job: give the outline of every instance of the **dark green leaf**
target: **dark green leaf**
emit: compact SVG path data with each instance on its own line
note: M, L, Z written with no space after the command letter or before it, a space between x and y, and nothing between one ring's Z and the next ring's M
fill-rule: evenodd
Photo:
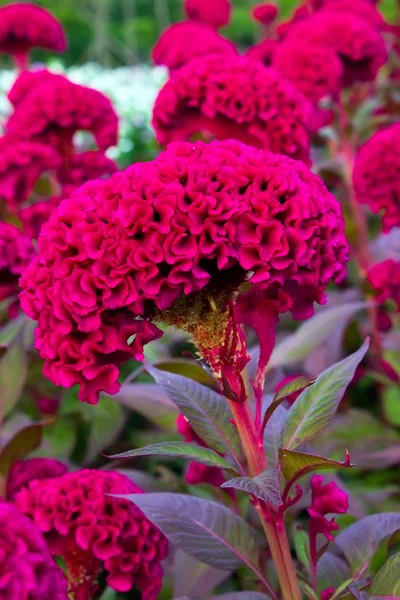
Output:
M153 494L134 494L122 497L131 501L141 509L147 517L151 521L164 533L171 543L206 564L222 570L233 570L243 563L247 565L263 579L259 566L259 550L257 544L255 531L240 517L224 506L208 500L181 494L161 493Z
M236 472L229 463L222 457L210 448L203 447L193 444L177 441L163 442L138 449L107 457L113 459L128 459L140 456L164 456L184 458L196 461L209 466L223 468L232 473Z
M351 567L351 573L354 575L359 575L365 572L368 568L369 562L382 542L390 537L395 533L400 530L400 513L382 513L369 516L357 522L350 526L338 535L335 542L340 547Z
M40 446L42 438L43 427L48 423L44 422L38 422L27 426L17 432L0 451L0 474L6 476L9 470L15 462L24 458L30 453Z
M315 455L280 449L279 454L280 463L282 467L283 474L287 482L297 479L312 472L322 470L330 470L347 469L353 467L350 463L350 458L348 454L346 454L346 458L344 462L340 462Z
M283 434L283 448L293 450L302 444L318 437L325 431L332 421L346 389L354 377L356 368L364 357L369 347L369 340L366 340L361 348L356 352L323 372L312 386L305 389L300 395L289 411L288 419Z
M230 480L222 484L220 488L232 488L247 492L258 498L266 501L273 505L278 506L282 504L282 500L280 492L279 477L276 469L267 469L254 478L246 477L239 477Z
M236 429L232 423L233 416L225 398L213 390L185 377L165 372L151 367L146 368L161 388L168 394L178 407L180 411L188 420L193 428L202 440L209 446L218 452L229 455L234 458L239 454L241 447L240 439Z
M26 357L21 337L19 334L10 345L8 349L0 361L0 422L10 412L17 402L23 389L25 383L27 372L27 366Z

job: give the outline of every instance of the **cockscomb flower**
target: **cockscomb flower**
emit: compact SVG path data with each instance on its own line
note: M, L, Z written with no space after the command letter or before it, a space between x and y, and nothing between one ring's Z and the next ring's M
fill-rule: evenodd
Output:
M57 177L59 182L62 186L62 195L65 197L69 196L76 188L89 181L97 179L102 179L110 176L118 170L116 163L110 159L101 151L88 151L72 155L69 160L67 165L65 165L58 170Z
M152 53L153 62L157 65L164 65L171 71L179 68L195 58L204 57L209 54L220 54L230 56L237 54L237 50L234 44L220 35L210 26L194 21L187 21L174 24L165 30L154 47Z
M400 159L400 124L397 123L374 134L359 150L355 159L353 181L357 199L360 203L367 204L375 214L382 212L382 228L385 233L389 232L392 228L400 225L400 183L399 179Z
M39 240L39 256L23 275L21 301L24 311L39 322L36 334L36 345L45 361L44 373L49 379L64 387L81 384L80 399L96 404L100 390L113 394L119 390L117 365L133 357L143 359L143 345L162 335L154 322L168 323L190 332L201 350L224 345L229 314L224 310L246 278L275 304L279 313L290 309L296 318L308 318L313 312L313 301L324 303L326 284L344 277L348 251L340 206L321 181L301 162L250 147L233 140L225 142L174 143L153 162L136 164L106 181L91 182L79 189L60 205L43 228Z
M263 25L266 26L270 25L277 18L279 10L275 4L268 3L260 4L252 9L252 15L254 19L259 22Z
M139 494L143 492L126 477L116 472L85 469L56 478L33 481L16 495L15 503L19 510L32 519L43 533L53 555L63 558L69 583L77 598L91 597L101 577L105 575L107 583L117 592L126 592L137 586L140 590L142 600L155 600L161 588L163 570L160 563L168 554L168 541L134 504L127 500L113 497L112 494Z
M46 200L39 201L29 206L24 207L18 212L18 216L22 223L24 235L31 239L37 239L42 227L49 219L54 210L58 207L63 198L59 196L53 196Z
M11 504L0 501L0 600L22 599L31 600L42 600L46 598L57 600L68 600L67 581L62 571L56 564L38 527L15 507Z
M35 70L25 71L19 74L7 94L8 99L15 108L33 89L46 83L53 83L56 81L63 82L65 79L64 75L55 73L43 68Z
M17 65L21 68L26 68L28 61L28 54L31 49L37 47L42 48L56 52L63 52L66 48L67 43L63 29L59 21L54 16L44 9L30 3L14 3L0 8L0 53L7 53L12 55Z
M104 150L117 144L118 136L118 118L109 99L101 93L96 90L73 83L61 75L46 75L43 82L39 84L39 78L43 78L43 74L37 72L38 82L17 104L6 125L7 132L23 139L30 139L44 142L57 149L67 158L72 154L72 140L75 133L79 131L88 131L92 133L100 149Z
M259 62L243 57L209 55L201 59L194 60L175 73L161 90L155 103L153 114L153 123L159 143L166 144L172 141L189 140L194 134L203 133L211 134L220 140L237 139L249 145L266 149L308 162L310 149L309 134L311 107L303 96L284 78L275 70L266 68Z
M231 6L229 0L185 0L185 5L184 5L187 16L189 19L203 23L217 29L229 23L231 10Z
M41 458L34 458L14 463L9 472L7 479L7 486L6 497L9 501L13 500L18 492L22 489L28 486L30 482L39 479L45 479L58 477L64 475L68 470L68 466L55 459Z
M333 587L331 587L321 592L321 600L330 600L334 594L335 591Z
M368 273L368 281L376 293L376 301L381 304L383 304L387 301L392 300L395 304L399 313L400 311L400 262L390 259L389 259L373 266Z
M312 46L323 46L333 49L342 62L343 68L343 85L347 87L358 81L367 82L375 79L380 68L387 60L387 54L384 40L378 31L364 19L352 13L322 10L310 17L293 25L287 37L294 41L301 39L303 43Z
M334 541L331 531L337 531L339 527L334 518L330 520L326 519L326 515L332 513L343 514L347 512L348 508L348 495L344 492L333 482L322 485L324 477L320 475L316 475L311 479L312 497L312 504L308 511L310 518L309 530L310 534L310 540L312 540L312 547L315 543L315 539L318 534L324 535L328 541Z
M14 212L22 204L27 200L41 174L48 171L53 171L61 166L62 160L59 154L52 148L42 143L29 140L22 140L14 136L6 135L0 138L0 197L7 205L10 210Z
M272 39L265 39L258 43L251 46L246 50L245 55L247 58L260 61L265 67L271 66L272 62L272 58L277 45L279 41Z
M0 222L0 301L13 296L17 294L19 290L18 282L21 274L30 263L35 256L35 250L30 239L23 235L16 227L11 224Z

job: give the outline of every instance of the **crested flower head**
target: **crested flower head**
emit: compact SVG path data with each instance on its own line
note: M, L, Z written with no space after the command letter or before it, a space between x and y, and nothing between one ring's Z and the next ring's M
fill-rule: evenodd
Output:
M0 301L13 296L17 294L19 290L18 282L21 274L30 263L35 256L35 249L30 239L22 234L14 225L6 223L0 222Z
M68 600L67 582L61 569L56 565L39 528L13 505L5 502L0 502L0 600L22 599L31 600L42 600L46 598L57 600Z
M313 313L313 301L324 302L327 283L343 279L348 250L340 206L321 181L301 162L250 147L233 140L225 142L174 143L153 162L136 164L106 181L91 182L74 192L69 200L64 200L43 228L39 240L39 256L23 275L21 301L24 311L39 322L35 343L45 361L44 374L57 384L66 387L81 384L80 399L95 403L101 390L113 394L119 390L117 366L132 357L143 358L143 345L162 334L153 322L169 323L192 333L199 348L208 344L223 345L226 334L225 307L234 297L241 284L247 279L276 303L278 312L291 310L296 318L306 318Z
M295 41L301 39L303 43L313 46L323 46L333 49L342 62L343 68L343 85L349 86L358 81L365 82L374 81L380 68L387 61L387 54L384 40L378 31L364 19L352 13L321 10L311 17L294 24L287 37Z
M19 100L6 125L7 132L21 138L42 141L58 149L69 157L71 152L72 140L75 133L79 131L88 131L92 133L100 149L105 150L111 146L116 145L118 137L118 118L109 99L99 91L73 83L63 76L38 72L36 82L26 94L22 94L20 89L18 96ZM14 89L13 98L18 95Z
M348 494L344 492L333 482L322 485L324 477L320 475L316 475L311 479L312 497L312 504L308 512L310 516L310 533L314 538L318 534L324 535L328 541L333 541L332 531L337 531L339 527L333 518L329 521L325 515L332 513L343 514L347 512L348 508Z
M237 50L233 43L221 36L212 27L196 21L186 21L184 22L176 23L165 30L154 47L152 53L153 62L157 65L164 65L171 71L179 68L195 58L204 57L209 54L220 54L230 56L237 54Z
M34 187L35 184L43 172L55 170L61 166L62 161L60 155L52 148L38 141L25 140L11 135L6 135L0 138L0 199L4 200L10 210L14 211L27 200Z
M368 281L377 294L376 297L376 302L383 303L391 299L396 305L398 313L400 310L400 262L392 259L388 259L373 266L368 273Z
M399 179L400 159L400 124L398 123L376 133L361 147L356 156L353 175L353 181L357 199L361 203L368 204L374 213L382 213L382 228L385 233L389 232L392 228L400 225L400 183Z
M251 46L246 50L245 55L247 58L260 61L263 65L267 67L271 66L273 54L279 41L272 39L265 39Z
M262 25L267 26L271 24L277 17L279 12L277 6L271 3L265 3L255 6L252 10L252 15L254 19L262 24Z
M60 23L46 10L30 3L13 3L0 8L0 52L11 54L21 67L26 67L27 55L32 48L42 48L56 52L63 52L66 48L67 43L63 29Z
M76 597L90 597L101 577L105 574L107 583L118 592L126 592L137 586L141 592L143 600L155 600L161 588L163 570L160 563L168 555L168 543L163 535L134 504L127 500L113 497L113 494L138 494L143 492L127 478L119 473L86 469L55 478L35 480L17 494L15 502L19 510L31 518L43 533L53 555L62 557L66 565L66 571L71 589L75 591Z
M7 480L7 492L6 494L7 500L13 500L18 492L22 489L28 486L31 481L38 479L44 479L58 477L63 475L68 471L68 467L63 463L55 459L41 458L34 458L14 463L9 472Z
M217 29L227 24L230 20L231 6L229 0L185 0L185 10L189 19L203 23Z
M160 144L166 144L172 141L188 140L193 135L200 132L210 133L220 140L237 139L249 145L270 150L276 153L281 153L308 162L310 149L309 132L310 106L306 100L293 86L275 70L264 67L261 63L244 57L211 55L204 58L194 60L172 75L170 79L160 92L155 104L153 114L153 124Z

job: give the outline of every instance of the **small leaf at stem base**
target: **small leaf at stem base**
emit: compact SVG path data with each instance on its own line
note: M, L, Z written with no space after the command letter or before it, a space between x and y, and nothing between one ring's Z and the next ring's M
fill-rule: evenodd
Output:
M287 482L293 484L301 477L312 472L322 470L328 470L347 469L355 466L350 463L350 456L347 451L345 461L341 462L316 455L287 450L280 448L279 451L279 458L283 474Z
M279 484L279 478L276 469L267 469L254 478L246 477L239 477L228 481L221 485L221 488L232 488L248 492L257 498L265 501L275 506L280 506L282 503Z

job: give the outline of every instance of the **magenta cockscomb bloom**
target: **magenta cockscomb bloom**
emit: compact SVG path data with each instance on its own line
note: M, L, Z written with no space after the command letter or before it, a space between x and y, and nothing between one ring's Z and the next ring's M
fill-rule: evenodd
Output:
M7 94L8 99L15 108L33 89L46 83L54 83L55 81L64 82L65 80L64 75L55 73L43 68L30 71L25 71L19 74Z
M142 600L155 600L161 588L163 570L160 563L168 554L168 542L158 528L154 526L136 506L127 500L113 497L112 494L139 494L143 492L126 477L116 472L85 469L56 478L35 480L17 494L15 502L20 511L32 519L43 533L53 555L62 557L65 562L70 586L77 598L88 598L96 588L99 578L106 574L106 582L118 592L126 592L137 586L141 592Z
M261 23L262 25L267 26L274 22L277 17L279 12L277 6L271 3L264 3L256 6L252 9L252 13L253 19Z
M7 205L10 210L15 212L19 206L27 200L41 174L48 171L53 171L60 167L62 163L61 157L57 151L51 147L39 142L28 140L22 140L15 136L6 135L0 138L0 197Z
M15 89L13 94L14 100L17 95L19 100L6 125L7 132L21 138L42 141L59 150L68 158L72 151L72 140L75 133L79 131L88 131L92 133L100 149L104 150L117 144L118 138L118 118L109 99L101 93L96 90L72 83L67 78L60 75L44 75L37 71L37 85L33 84L31 90L21 96L21 89L18 95Z
M163 145L173 141L189 140L193 134L204 133L211 134L220 140L237 139L249 145L266 149L308 162L310 149L309 134L311 107L303 96L284 78L275 70L266 68L259 62L243 57L228 57L211 55L201 59L194 60L174 74L160 92L155 104L153 114L153 125L157 134L158 141Z
M368 281L376 293L376 301L382 304L391 300L396 305L398 313L400 310L400 262L390 259L389 259L373 266L368 273Z
M49 199L37 202L29 206L25 207L18 212L18 216L22 223L24 234L31 239L37 239L42 227L49 219L51 215L58 206L63 198L58 196L53 196Z
M164 65L171 71L179 68L195 58L204 57L209 54L221 54L229 56L237 54L237 50L234 44L220 35L211 27L195 21L186 21L174 24L165 30L154 47L152 53L152 57L155 64L160 65Z
M332 513L343 514L347 512L348 508L348 494L344 492L333 482L322 485L324 477L320 475L316 475L311 479L312 495L312 504L308 511L310 518L309 531L312 542L311 546L315 546L315 539L318 534L324 535L328 541L334 541L331 531L337 531L339 527L334 518L330 520L326 519L326 515Z
M296 23L290 30L288 37L295 42L300 39L303 43L312 46L323 46L333 49L342 62L343 68L343 85L350 86L356 81L366 82L375 80L380 67L387 61L387 54L384 40L378 31L364 19L352 13L321 10L311 17Z
M33 48L42 48L56 52L62 52L66 49L67 41L62 27L58 20L46 10L30 3L13 3L0 8L0 53L7 53L12 55L17 65L21 68L26 68L28 60L29 51Z
M21 274L30 263L35 256L35 249L30 239L22 234L16 227L11 224L0 222L0 301L18 294L19 288L18 282Z
M217 29L229 23L231 10L231 6L229 0L185 0L185 4L184 6L186 14L189 19L203 23Z
M331 587L321 592L321 600L330 600L334 594L335 591L333 587Z
M245 55L247 58L260 61L265 67L271 66L272 62L272 58L275 50L278 44L278 41L273 39L265 39L258 43L251 46L246 50Z
M96 404L100 390L113 394L119 390L117 366L132 357L142 359L142 345L162 334L153 322L170 322L196 335L196 325L211 319L209 297L219 303L221 312L243 281L247 278L279 305L279 311L291 310L296 318L306 318L313 313L313 301L325 302L325 286L331 281L340 281L344 275L348 252L340 206L321 181L301 162L250 147L233 140L225 142L173 144L153 162L137 164L105 181L92 182L75 191L69 200L63 201L42 230L39 240L39 256L23 275L21 301L24 311L39 322L35 343L45 361L44 374L57 384L66 387L81 384L80 399ZM216 348L226 334L224 319L218 318L218 332L212 333Z
M359 150L356 156L353 175L353 182L357 200L364 204L368 204L374 213L382 213L382 228L385 233L389 232L392 228L400 225L400 182L399 178L400 162L400 122L374 134Z
M0 600L42 600L46 598L57 600L68 600L67 581L61 569L56 565L39 528L29 519L18 511L16 507L11 504L0 501Z
M116 163L110 159L101 151L88 151L72 155L68 161L68 165L64 165L58 170L57 177L59 182L62 186L62 195L65 197L69 196L76 188L91 180L108 178L118 170Z
M7 500L13 500L18 492L22 489L28 486L31 481L38 479L45 479L57 477L64 475L68 470L68 466L55 459L41 458L34 458L14 463L8 475L7 482L7 489L6 494Z

